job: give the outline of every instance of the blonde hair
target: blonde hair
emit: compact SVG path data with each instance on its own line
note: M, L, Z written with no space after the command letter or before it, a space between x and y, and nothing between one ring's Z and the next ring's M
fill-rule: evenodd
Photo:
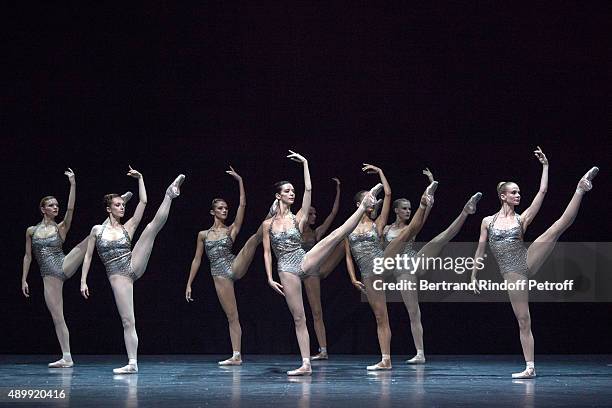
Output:
M515 184L514 182L510 181L501 181L503 182L499 182L497 186L497 191L499 197L509 184Z

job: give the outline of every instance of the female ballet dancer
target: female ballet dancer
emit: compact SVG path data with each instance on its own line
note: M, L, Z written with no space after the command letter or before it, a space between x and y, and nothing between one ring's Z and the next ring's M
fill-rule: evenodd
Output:
M203 252L205 251L209 259L216 291L220 302L228 321L233 354L231 358L219 362L218 365L241 365L241 330L234 289L234 282L244 276L262 239L262 227L253 235L249 238L237 256L231 253L231 249L243 223L246 205L246 195L242 178L230 165L230 170L225 171L239 182L240 201L234 222L229 227L225 225L228 214L228 204L223 198L214 198L210 212L213 217L213 226L207 230L198 232L196 251L191 266L185 294L187 302L193 301L191 285L200 267Z
M425 258L437 256L442 249L460 230L468 215L475 213L477 202L482 198L482 193L475 193L466 204L460 214L450 226L424 246L419 252L414 249L415 241L414 237L404 244L399 253L412 257L421 257ZM403 290L401 293L404 304L408 312L411 324L411 331L417 355L405 362L409 364L424 364L426 360L424 355L423 332L417 290ZM401 197L393 202L394 211L396 215L396 219L394 223L385 227L383 234L385 248L404 230L409 227L409 221L411 213L411 205L409 200ZM416 271L396 270L395 274L397 282L406 281L417 282L420 275L425 272L422 268ZM428 177L430 184L434 182L433 174L427 169L422 172ZM423 218L423 225L429 214L432 207L428 206L425 210Z
M543 166L539 191L528 208L521 214L516 213L515 207L520 204L520 189L515 182L502 182L497 185L497 192L502 208L494 215L485 217L481 224L479 244L474 257L483 257L488 242L497 261L504 280L512 283L528 279L535 274L551 252L560 236L573 222L578 212L584 194L593 188L591 182L599 171L598 167L593 167L581 178L569 203L561 217L556 221L526 249L523 243L524 233L539 211L548 187L548 174L549 162L539 146L533 153ZM532 333L528 301L528 290L508 290L511 304L519 325L520 339L526 364L525 371L512 374L512 378L534 378L536 374L534 362L534 341ZM471 277L472 281L477 281L477 269L473 268Z
M390 351L391 332L389 324L385 293L374 289L373 283L375 279L374 270L374 258L392 257L399 253L405 242L411 240L421 228L424 218L425 209L433 204L433 195L437 186L437 182L432 182L427 188L421 199L421 203L409 227L404 229L392 243L383 251L380 237L386 224L391 204L391 189L382 170L375 166L364 163L363 171L378 174L382 182L385 194L380 212L377 217L373 220L371 215L374 210L374 206L368 206L359 223L344 241L346 265L352 284L358 289L367 295L368 301L376 318L377 326L377 331L382 357L381 361L375 365L367 366L367 370L387 370L392 368L391 364ZM363 282L357 280L351 254L356 258ZM356 195L354 200L357 206L361 206L365 191L360 191Z
M142 276L145 271L155 239L167 220L172 200L180 195L180 186L185 179L185 175L180 174L167 189L163 201L154 218L145 228L138 241L131 251L131 240L142 218L147 202L147 195L142 174L130 167L127 175L138 180L139 196L139 202L132 217L122 226L121 219L124 215L125 203L121 196L114 194L107 194L104 198L109 221L93 227L88 238L87 249L83 263L80 292L85 299L89 299L89 290L86 282L91 262L94 246L97 248L98 254L105 266L114 295L117 308L121 317L124 330L124 339L128 356L128 364L123 367L114 369L113 374L130 374L138 372L137 359L138 338L135 327L135 320L133 300L133 283Z
M319 353L311 358L311 360L324 360L328 359L325 324L323 318L320 291L320 279L326 277L331 271L335 265L332 268L322 266L318 274L314 274L305 278L303 282L313 317L313 322L316 335L319 346ZM315 224L317 216L315 207L311 206L308 213L308 219L302 234L303 241L302 247L306 253L314 247L328 230L339 210L340 192L340 180L337 178L333 178L336 184L336 193L332 211L321 225L314 230L310 227ZM342 246L338 245L337 247L324 263L332 262L336 258L336 264L340 261L342 253L341 252ZM321 276L323 272L325 275Z
M302 298L301 279L317 273L324 260L350 231L354 229L368 206L372 206L375 201L375 194L383 187L379 184L367 193L362 203L351 217L342 225L320 241L307 253L302 248L302 238L301 234L307 222L306 215L311 203L311 183L307 160L302 156L290 150L287 158L303 163L305 188L301 210L296 217L291 211L291 206L295 199L295 192L292 184L286 181L276 183L276 212L271 218L263 222L263 241L265 266L269 285L277 292L285 297L289 308L294 320L296 334L302 358L302 364L298 369L286 372L290 376L311 374L309 333L306 325ZM271 250L273 250L278 260L278 268L281 284L273 280Z

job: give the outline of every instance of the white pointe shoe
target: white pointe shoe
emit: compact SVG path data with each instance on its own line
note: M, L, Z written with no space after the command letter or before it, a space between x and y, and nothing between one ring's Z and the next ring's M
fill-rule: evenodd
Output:
M528 368L523 371L519 373L513 373L512 376L513 379L527 379L534 378L536 377L536 373L535 368Z
M406 361L407 364L425 364L426 360L424 356L425 355L421 355L417 354L412 358Z
M233 357L230 358L222 361L217 362L219 366L238 366L242 365L242 361L241 359L237 359Z
M328 353L326 352L320 352L316 355L311 357L312 362L313 361L322 360L328 360Z
M167 195L171 198L175 198L179 196L180 194L180 187L183 182L184 182L185 176L186 175L180 174L173 182L168 188L166 191L166 195Z
M433 196L435 193L438 187L438 181L433 181L426 189L425 194Z
M125 366L120 368L113 369L113 373L116 374L133 374L138 373L138 368L137 364L129 364Z
M67 361L63 358L59 360L48 364L49 369L50 368L72 368L74 365L73 361Z
M578 185L577 189L586 192L591 190L593 186L592 185L592 181L598 173L600 168L596 167L592 167L581 179L578 184Z
M383 360L375 365L371 365L366 367L368 371L390 370L392 369L391 361L389 360Z
M128 191L121 195L121 197L124 201L124 205L128 203L133 196L133 193L129 191Z
M478 192L472 196L468 201L464 207L465 212L468 214L473 214L476 212L477 204L482 197L482 192Z
M287 375L290 376L309 376L312 374L312 370L310 364L306 365L303 365L299 368L295 370L287 371Z

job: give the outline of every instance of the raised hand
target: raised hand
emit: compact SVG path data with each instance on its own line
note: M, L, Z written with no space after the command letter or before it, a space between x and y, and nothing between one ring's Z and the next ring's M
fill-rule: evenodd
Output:
M74 171L70 168L68 168L64 173L68 178L70 183L73 184L75 181L75 175Z
M369 174L378 174L382 171L381 170L380 168L370 164L364 163L363 162L364 167L362 167L362 171L363 171Z
M307 160L305 157L291 150L287 150L291 153L285 157L289 158L294 161L302 163L306 162Z
M427 168L422 171L422 172L424 175L428 177L430 183L434 182L434 180L435 180L432 172Z
M132 168L130 164L129 166L129 170L127 174L129 176L138 179L142 178L142 174L138 171Z
M339 179L337 177L333 177L332 180L336 182L337 187L339 187L341 183Z
M230 170L226 170L226 173L230 175L235 179L238 181L241 181L242 179L242 178L235 170L230 164Z
M535 155L542 165L549 165L548 160L545 155L541 148L538 145L537 148L534 152Z

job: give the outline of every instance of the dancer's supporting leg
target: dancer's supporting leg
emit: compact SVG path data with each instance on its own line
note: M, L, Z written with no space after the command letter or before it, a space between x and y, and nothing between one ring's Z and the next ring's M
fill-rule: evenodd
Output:
M220 361L219 365L242 365L241 354L241 336L242 334L234 289L234 283L232 280L217 276L213 277L213 278L218 298L225 313L228 321L230 336L233 352L232 357L226 360Z
M120 275L111 275L109 278L115 299L116 305L121 318L124 332L124 340L128 357L128 365L112 370L116 374L138 373L137 358L138 338L135 326L135 319L133 297L133 280L128 277Z
M62 293L64 281L51 276L46 276L43 278L44 288L44 296L47 307L52 317L56 333L63 355L61 359L48 365L51 368L68 368L73 366L70 348L69 333L64 317L63 310L63 298Z
M308 276L303 282L305 287L307 296L313 317L313 322L316 335L319 346L320 353L313 357L312 360L320 360L328 358L327 352L326 333L322 310L320 290L320 278L317 276Z
M391 332L389 323L385 291L374 289L374 281L381 278L375 275L363 279L366 290L368 301L375 316L377 327L377 332L382 358L380 362L374 365L367 366L367 370L388 370L392 368L391 361L390 352Z
M296 336L303 362L302 366L295 370L288 371L287 374L291 376L298 375L306 375L312 372L310 365L310 351L309 334L307 329L303 302L302 295L302 284L299 276L291 273L281 271L279 274L287 304L294 320Z

